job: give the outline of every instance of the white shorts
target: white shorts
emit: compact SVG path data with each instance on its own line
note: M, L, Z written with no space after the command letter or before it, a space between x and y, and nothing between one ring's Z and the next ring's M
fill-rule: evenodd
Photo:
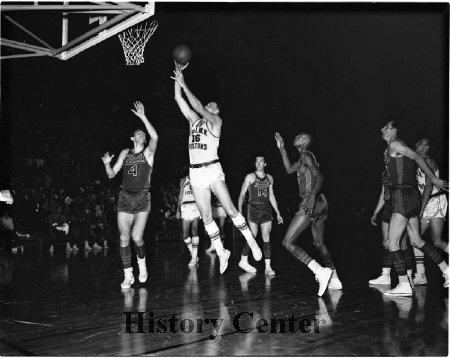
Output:
M440 195L435 197L430 198L426 206L423 214L423 218L428 220L434 218L445 218L446 214L447 214L448 202L446 197L444 193Z
M181 207L181 218L186 221L193 221L193 220L201 218L201 216L197 206L195 203L189 203L187 204L182 204Z
M215 163L206 167L196 168L190 168L189 172L189 176L191 181L191 186L203 188L209 188L212 183L219 180L225 181L225 175L223 172L222 167L220 163Z
M213 218L226 217L227 215L224 209L220 206L212 206L212 216Z

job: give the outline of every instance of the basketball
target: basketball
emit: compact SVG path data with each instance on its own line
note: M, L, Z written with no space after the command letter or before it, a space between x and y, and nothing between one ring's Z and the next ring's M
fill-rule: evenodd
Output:
M173 53L173 58L178 64L183 65L187 64L190 60L192 56L192 54L191 50L188 46L184 45L179 45L174 48Z

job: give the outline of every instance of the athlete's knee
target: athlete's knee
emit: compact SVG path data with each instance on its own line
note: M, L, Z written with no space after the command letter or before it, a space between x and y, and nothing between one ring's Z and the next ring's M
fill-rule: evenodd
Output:
M134 243L135 243L139 246L141 246L143 240L143 236L140 232L139 234L137 233L133 233L132 235L132 239Z
M287 250L292 251L294 247L293 243L292 245L292 240L290 239L291 238L285 237L282 242L282 244Z
M130 240L130 236L126 234L120 234L120 243L122 247L128 245Z

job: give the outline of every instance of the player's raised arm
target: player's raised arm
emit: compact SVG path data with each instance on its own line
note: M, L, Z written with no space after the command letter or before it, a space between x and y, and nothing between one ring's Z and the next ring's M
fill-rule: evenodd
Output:
M137 101L134 104L135 109L130 109L136 116L140 118L144 125L150 137L149 144L145 149L144 153L150 165L153 165L153 157L155 153L157 145L158 139L158 135L155 129L148 119L145 113L145 107L141 102Z
M435 187L448 191L448 182L443 180L436 177L428 165L424 158L414 151L407 146L403 141L399 140L394 140L388 145L392 150L401 154L415 161Z
M170 77L175 80L174 82L174 96L177 103L182 113L185 117L190 123L192 126L199 118L196 112L191 109L188 103L184 100L181 89L184 82L184 78L181 71L180 66L176 64L174 72L174 77Z
M107 151L102 158L101 158L105 166L105 170L108 177L109 178L111 179L115 177L117 173L121 170L125 158L128 153L129 149L124 149L120 154L114 166L112 168L111 166L111 162L114 155L110 155Z
M278 147L280 151L285 169L287 173L287 174L291 174L295 172L297 170L299 163L298 161L293 164L291 164L284 146L284 141L280 134L277 131L275 134L275 139Z

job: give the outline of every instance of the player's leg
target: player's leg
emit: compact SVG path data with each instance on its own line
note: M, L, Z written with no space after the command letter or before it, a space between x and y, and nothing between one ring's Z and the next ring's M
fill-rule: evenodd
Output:
M311 223L311 219L306 216L300 209L292 219L288 229L282 242L283 246L295 257L309 268L316 276L319 282L319 290L318 295L322 296L327 287L332 274L332 269L323 267L309 256L304 249L299 246L294 244L295 241L304 230L309 227Z
M384 293L388 295L407 296L412 296L412 289L407 275L405 259L402 251L400 245L401 238L409 220L400 214L396 212L392 214L390 222L388 235L391 255L393 263L399 278L399 283L396 288L387 291Z
M313 243L315 247L319 252L321 256L323 263L325 267L329 267L333 272L331 279L329 283L328 288L333 289L342 289L342 284L338 277L331 255L328 249L325 244L324 236L325 228L325 221L317 221L311 225L312 234L313 238Z
M191 256L192 256L192 240L189 234L189 230L191 222L183 218L181 218L182 238L188 249Z
M144 237L144 232L148 219L149 211L143 211L137 212L134 216L134 221L131 232L131 236L133 241L135 245L135 249L137 254L137 258L139 270L139 281L142 283L147 280L148 274L146 264L146 257Z
M412 248L409 242L409 239L407 234L407 230L405 230L402 235L401 239L400 240L400 247L403 253L403 254L405 261L405 266L407 271L407 275L412 288L414 288L413 276L414 260L414 256Z
M211 189L219 200L227 214L231 217L233 223L241 232L247 241L249 245L253 255L254 259L257 261L261 260L262 256L262 252L248 227L244 217L237 210L234 205L232 201L227 187L225 181L221 180L217 180L210 184Z
M270 239L270 236L272 228L272 221L267 221L269 222L262 223L261 226L261 230L263 241L263 250L265 262L265 274L269 276L275 276L275 271L272 269L271 264L271 257L272 251Z
M424 253L413 245L413 249L416 263L416 273L413 281L415 285L423 285L427 284L427 281L425 273L424 258ZM429 219L422 217L420 221L421 235L422 237L428 229L430 224Z
M443 241L442 239L442 235L444 227L444 218L438 217L434 218L430 218L430 232L431 236L434 246L442 250L447 253L448 253L448 243Z
M442 273L445 280L444 287L448 287L449 279L448 266L440 254L436 247L430 243L423 241L420 235L419 222L418 218L414 217L409 220L407 227L409 237L413 246L419 249L430 259L436 263L439 267Z
M192 180L192 186L194 197L204 223L204 226L207 233L211 240L211 244L215 249L219 257L220 263L220 272L223 273L226 269L228 265L228 259L230 255L230 251L225 249L220 239L220 232L218 226L212 218L211 197L211 190L208 188L196 186Z
M240 268L241 268L245 271L251 273L255 273L257 272L256 268L249 264L248 259L249 254L250 252L250 248L247 242L248 241L245 241L243 247L239 264L238 264ZM255 222L248 221L250 230L251 230L253 236L256 238L258 234L258 224L254 223Z
M122 288L130 288L134 282L133 269L131 265L131 255L130 242L131 228L134 219L134 215L129 213L119 211L117 218L118 226L120 241L120 246L119 250L123 265L124 273L125 278L121 285Z
M369 280L369 284L374 285L391 285L391 280L390 273L392 264L392 260L389 249L389 241L388 237L389 223L384 221L383 221L381 226L383 239L383 253L382 272L380 276L375 279Z
M191 230L192 244L192 248L191 259L188 265L190 266L194 266L197 264L198 260L198 248L199 244L198 227L199 217L195 218L191 221Z

